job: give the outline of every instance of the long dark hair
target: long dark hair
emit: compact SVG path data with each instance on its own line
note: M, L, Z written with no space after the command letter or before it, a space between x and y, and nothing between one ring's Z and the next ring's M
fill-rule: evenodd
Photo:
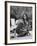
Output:
M26 13L25 15L26 17L26 21L28 21L28 17ZM24 16L23 14L23 21L25 21Z

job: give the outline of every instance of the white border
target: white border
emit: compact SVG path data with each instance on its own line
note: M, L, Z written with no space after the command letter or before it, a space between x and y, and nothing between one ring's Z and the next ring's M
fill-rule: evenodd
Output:
M28 42L34 42L35 40L35 5L31 4L27 4L17 3L7 3L7 43L21 43L25 42L23 43ZM20 40L22 39L18 40L10 40L10 6L25 6L32 7L32 17L33 19L32 24L33 28L32 33L32 39L26 39Z

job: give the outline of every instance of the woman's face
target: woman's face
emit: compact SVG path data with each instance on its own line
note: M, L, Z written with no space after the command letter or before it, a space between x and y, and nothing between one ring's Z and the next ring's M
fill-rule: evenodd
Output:
M24 19L26 19L26 15L24 15Z

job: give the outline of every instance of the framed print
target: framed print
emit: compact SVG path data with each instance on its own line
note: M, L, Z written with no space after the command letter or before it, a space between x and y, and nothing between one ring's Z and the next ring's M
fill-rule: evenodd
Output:
M21 44L32 43L36 43L36 3L31 3L33 2L29 3L31 2L19 2L9 1L5 1L5 43L6 45L17 44Z

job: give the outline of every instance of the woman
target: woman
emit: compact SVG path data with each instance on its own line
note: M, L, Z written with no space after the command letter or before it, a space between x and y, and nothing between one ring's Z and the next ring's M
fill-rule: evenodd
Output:
M28 25L28 19L27 15L24 14L22 19L18 19L18 25L16 29L17 34L18 32L18 37L27 35L28 33L28 29L27 31Z

